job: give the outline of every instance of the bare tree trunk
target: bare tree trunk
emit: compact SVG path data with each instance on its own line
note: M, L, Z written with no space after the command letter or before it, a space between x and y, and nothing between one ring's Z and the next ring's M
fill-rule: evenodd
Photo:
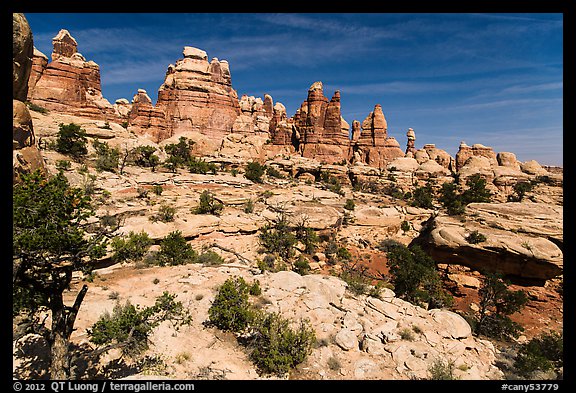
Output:
M88 289L87 285L84 285L78 294L73 307L68 307L64 305L61 292L51 299L52 323L50 345L51 354L50 373L50 378L56 380L66 380L71 378L70 372L71 360L71 356L69 352L69 343L76 317L81 304Z

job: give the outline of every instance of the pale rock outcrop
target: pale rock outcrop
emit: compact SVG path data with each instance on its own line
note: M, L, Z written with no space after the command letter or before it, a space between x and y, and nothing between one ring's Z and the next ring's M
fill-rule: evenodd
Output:
M118 117L124 119L128 119L130 111L131 111L132 107L131 103L126 99L125 98L121 98L116 100L114 106L113 104L114 110L115 112Z
M37 170L46 173L43 157L38 148L36 142L33 124L31 115L25 103L28 91L28 81L31 73L33 48L33 37L30 27L24 14L13 13L13 173L13 181L18 182L22 174L33 172Z
M508 203L471 203L466 208L466 220L448 216L439 216L429 220L427 228L415 242L423 247L433 259L439 263L460 264L480 271L497 272L506 275L539 281L551 279L561 274L563 270L562 233L562 207L538 203L506 202ZM477 231L486 237L485 241L474 244L468 242L466 238L472 231Z
M520 167L523 172L533 175L548 175L548 171L541 166L537 161L533 160L529 160L520 164Z
M520 170L520 164L517 160L515 154L510 152L499 152L496 157L499 166L511 167L517 170Z
M464 166L470 157L483 157L487 159L491 166L497 166L498 162L495 153L491 147L487 147L481 144L475 144L472 146L468 146L465 142L461 142L459 149L456 155L455 162L455 170L458 171Z
M32 32L25 16L21 13L13 13L13 99L26 102L28 90L28 81L31 73L32 59L34 50Z

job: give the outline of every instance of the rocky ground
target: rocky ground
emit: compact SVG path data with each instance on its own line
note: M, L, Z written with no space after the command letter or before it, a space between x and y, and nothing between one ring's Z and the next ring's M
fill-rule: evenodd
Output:
M269 162L285 173L297 173L297 177L278 178L267 176L262 184L253 183L242 175L243 161L220 153L204 158L223 167L217 174L193 174L182 168L174 174L160 167L156 172L131 165L125 167L123 173L97 172L88 160L88 173L79 173L80 164L73 162L66 174L73 186L93 186L98 219L116 216L122 223L119 234L144 231L156 242L177 229L197 251L210 249L222 255L226 264L218 266L189 265L173 267L144 267L132 264L112 265L105 259L90 285L76 324L73 342L81 347L89 344L86 330L106 311L110 311L119 300L148 306L164 291L178 294L178 300L188 307L193 317L193 324L176 332L166 323L154 332L148 356L157 360L138 374L130 364L117 361L112 352L95 368L85 372L84 377L106 376L116 378L146 377L152 375L180 379L249 379L270 378L259 375L244 349L231 334L206 326L207 312L219 286L231 275L259 281L264 292L253 301L266 310L277 311L292 319L309 319L316 333L317 343L307 361L290 375L296 379L396 379L427 378L428 369L435 360L454 360L457 376L463 379L499 379L503 376L494 363L498 352L493 343L472 336L469 325L455 312L477 308L480 279L477 263L487 263L493 250L510 255L505 260L514 274L516 260L524 260L528 281L514 283L513 288L526 290L531 298L526 308L512 318L525 327L523 341L545 330L562 330L563 300L561 295L562 243L562 187L550 183L534 189L531 200L513 205L502 202L469 206L465 221L458 221L430 209L415 208L384 193L354 190L348 180L350 171L408 187L417 167L404 170L398 167L383 174L371 175L371 169L331 165L323 168L344 179L341 193L333 192L313 175L319 164L297 157L286 157ZM278 208L288 212L293 222L304 222L323 236L347 247L356 262L367 267L372 277L387 277L386 255L377 249L380 242L389 238L408 245L427 227L440 234L427 243L456 301L453 310L425 310L395 297L393 291L385 288L382 299L353 294L337 276L343 267L328 264L321 249L310 261L311 275L301 276L291 271L261 272L255 265L264 256L259 252L258 229L276 217ZM160 146L152 141L134 135L115 122L107 130L102 123L72 115L31 113L41 148L53 141L60 123L80 123L91 139L95 137L119 148L141 144ZM14 376L36 376L29 366L42 361L41 354L31 350L32 336L14 345ZM209 190L225 207L219 216L193 213L203 190ZM491 240L486 245L473 247L460 240L473 229L480 229ZM52 150L41 150L48 171L55 174L57 161L70 159ZM150 221L163 205L176 208L173 222ZM72 302L83 281L77 276L66 298ZM426 177L445 178L446 172L433 167ZM243 208L248 200L254 203L254 211L247 214ZM353 211L343 208L349 198L355 201ZM160 196L151 191L156 184L163 187ZM458 262L449 258L452 254L463 256ZM404 221L409 222L411 229L401 228ZM248 143L240 137L236 143Z

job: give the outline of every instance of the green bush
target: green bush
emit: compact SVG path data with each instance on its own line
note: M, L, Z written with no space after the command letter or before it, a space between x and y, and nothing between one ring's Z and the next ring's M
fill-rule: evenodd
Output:
M213 163L209 163L200 158L190 157L187 164L188 168L191 173L203 174L207 174L209 172L213 174L217 174L217 166Z
M228 279L221 285L215 298L208 312L210 323L224 331L242 332L253 323L255 316L255 312L252 308L249 302L250 287L242 277L234 277Z
M464 213L465 209L465 205L459 192L459 185L455 182L449 183L447 182L442 184L440 192L439 202L444 206L447 210L448 215L460 215Z
M480 232L476 230L472 232L465 238L467 242L471 244L475 244L486 241L487 240L486 236L480 233L478 233Z
M251 286L241 277L228 278L221 286L208 312L210 323L220 329L237 333L250 332L249 336L244 338L243 342L251 348L250 358L257 367L260 373L282 375L288 372L294 367L304 361L310 352L315 341L315 334L308 324L302 321L296 329L292 329L290 320L285 319L276 313L267 313L256 309L249 301L249 294L259 295L261 291L257 280Z
M293 271L294 271L301 275L305 275L309 273L310 269L310 265L308 259L301 255L300 256L294 264Z
M192 211L196 214L205 214L220 215L223 209L224 205L216 200L214 196L207 190L204 190L200 196L199 205Z
M353 199L347 199L344 206L344 209L349 210L351 211L355 209L355 203Z
M250 198L244 205L243 211L248 214L253 213L254 211L254 203Z
M247 179L252 181L256 183L261 183L263 182L262 177L265 173L266 167L255 161L247 164L244 175Z
M205 264L203 265L212 266L219 265L223 263L224 263L224 259L217 253L211 250L207 250L199 255L196 260L196 263Z
M534 186L532 182L526 181L519 181L514 185L513 190L514 194L509 195L508 197L508 201L513 202L521 202L523 199L526 193L532 191L533 187Z
M142 259L153 242L146 232L135 233L131 231L127 237L115 237L111 243L112 249L114 253L112 257L115 260L121 262L126 261L130 261L134 262Z
M158 156L155 153L157 149L152 146L139 146L134 149L133 153L134 157L134 162L137 166L144 167L151 167L153 172L158 164L159 164L160 160Z
M401 223L401 230L404 232L408 232L411 228L411 226L409 222L405 220Z
M411 205L417 207L431 209L433 208L433 190L431 185L432 184L428 183L424 186L415 188L412 197Z
M185 240L180 231L175 231L170 233L160 241L160 250L158 253L158 264L161 266L168 265L172 266L195 262L197 258L197 254Z
M32 103L27 101L26 104L30 110L44 114L47 114L49 111L45 108L36 104Z
M551 331L547 333L543 333L528 342L522 344L515 359L514 366L519 375L530 380L534 372L539 371L546 372L551 370L558 371L563 365L563 333Z
M276 220L267 224L260 228L259 241L264 250L269 253L274 253L286 260L290 259L294 254L294 247L298 241L295 235L289 225L287 217L285 213L280 213Z
M159 208L158 212L156 215L150 216L150 220L154 222L160 221L163 222L173 222L175 217L176 210L177 209L173 207L165 204L161 204Z
M390 270L391 281L394 286L395 293L400 297L408 301L418 305L428 303L429 308L440 308L449 306L453 303L453 299L447 291L443 289L441 280L437 270L435 261L429 256L416 244L410 248L398 243L387 246L387 263Z
M283 318L279 313L269 313L263 315L257 322L254 327L256 340L251 344L252 350L250 357L261 373L266 374L273 374L281 376L287 373L294 367L303 362L311 351L313 343L316 341L314 330L305 322L301 321L298 327L294 330L291 326L290 320Z
M493 338L503 340L509 340L512 338L517 338L523 329L521 325L511 320L508 316L523 309L528 300L526 293L520 290L516 291L512 291L508 289L509 282L503 280L501 274L486 273L479 291L480 300L479 303L479 310L473 324L474 330L477 335L481 334Z
M462 196L463 204L466 205L470 203L486 203L491 201L492 193L486 189L486 180L479 174L474 174L466 180L467 189L463 191Z
M156 184L152 186L152 189L153 193L159 196L162 194L163 190L163 189L162 185Z
M433 380L454 380L459 379L454 374L455 365L453 361L447 361L445 362L441 360L436 360L428 369L428 375L429 375L428 379Z
M120 151L116 148L111 148L107 142L101 142L97 140L99 139L94 139L92 143L97 155L96 164L96 170L114 172L118 169L120 155Z
M106 312L100 318L88 331L89 338L92 343L101 346L107 345L120 347L125 355L132 356L139 355L149 347L149 337L157 326L163 321L170 320L176 328L191 322L191 317L180 302L175 301L176 296L165 292L157 298L154 306L141 309L127 301L124 305L118 304L114 307L112 314Z
M87 136L86 131L76 124L72 123L66 125L60 122L56 143L56 151L63 154L69 155L77 159L84 157L88 153L87 146Z
M66 171L71 169L71 162L67 160L58 160L56 163L56 168L59 170Z
M280 173L277 169L271 166L267 166L266 169L266 173L268 176L282 179L286 177Z

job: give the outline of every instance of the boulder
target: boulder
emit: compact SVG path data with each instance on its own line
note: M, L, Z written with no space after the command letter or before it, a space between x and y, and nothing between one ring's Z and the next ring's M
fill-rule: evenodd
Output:
M33 53L34 50L32 32L25 16L21 13L13 13L13 63L13 99L21 101L26 101L28 92L28 81L30 77Z
M426 229L412 242L418 244L438 263L458 264L470 267L479 271L496 272L509 276L532 280L537 284L563 274L563 254L558 242L558 226L553 223L559 223L560 228L562 223L561 207L553 206L541 206L544 204L510 202L502 204L470 204L466 209L466 221L448 216L439 216L431 218L426 224ZM470 243L466 238L476 230L487 238L484 242Z

